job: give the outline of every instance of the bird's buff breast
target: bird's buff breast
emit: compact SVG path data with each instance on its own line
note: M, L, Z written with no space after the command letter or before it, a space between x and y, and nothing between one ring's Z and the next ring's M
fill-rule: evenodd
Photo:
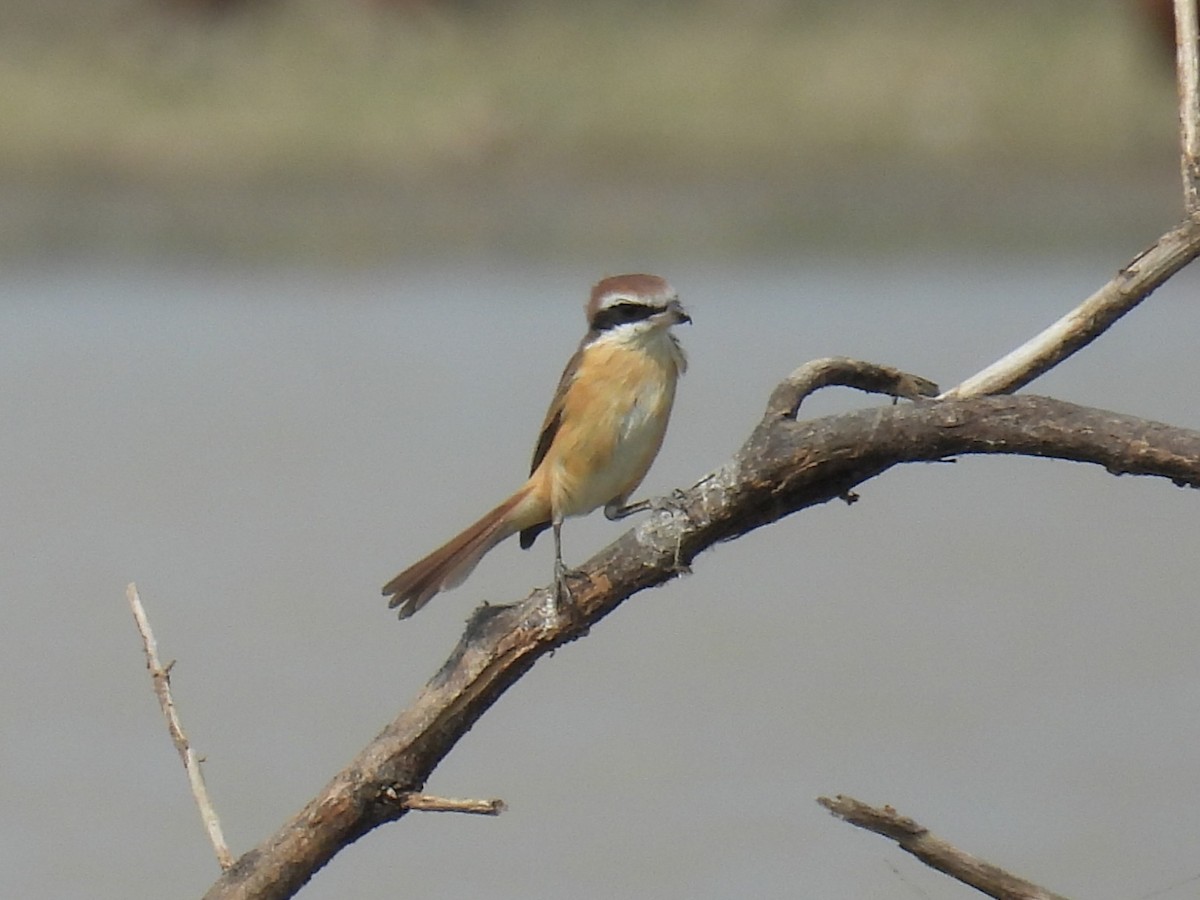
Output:
M584 359L564 400L564 423L571 423L556 442L551 494L553 506L561 516L583 515L614 500L624 502L642 481L662 443L674 397L678 366L670 352L657 353L617 347L594 347Z

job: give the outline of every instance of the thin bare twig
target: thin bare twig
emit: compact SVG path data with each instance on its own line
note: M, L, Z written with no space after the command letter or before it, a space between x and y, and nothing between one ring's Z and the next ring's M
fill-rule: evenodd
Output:
M928 865L998 900L1066 900L1063 897L967 853L933 834L910 818L902 816L890 806L875 808L850 797L839 795L835 798L821 797L817 801L833 814L853 825L894 840L899 847Z
M1177 82L1178 86L1181 148L1181 162L1185 207L1188 217L1200 220L1200 41L1197 8L1197 0L1175 0Z
M1093 341L1166 281L1200 254L1200 220L1188 220L1165 234L1118 272L1116 276L1072 311L1016 349L948 391L942 396L959 398L1015 392Z
M479 800L471 799L444 798L422 793L400 791L390 787L384 791L384 796L407 810L438 812L451 812L467 814L495 816L505 811L507 807L504 801L500 799Z
M157 696L171 736L185 768L194 799L221 869L226 872L233 864L233 858L224 838L217 814L208 795L201 770L199 759L190 745L175 708L170 687L170 666L164 667L159 660L156 641L134 583L127 586L127 596L143 645L155 692Z
M1015 392L1093 341L1180 269L1200 255L1200 67L1197 31L1197 0L1175 0L1181 158L1186 219L1133 259L1117 275L1080 305L1028 341L942 395L959 398Z

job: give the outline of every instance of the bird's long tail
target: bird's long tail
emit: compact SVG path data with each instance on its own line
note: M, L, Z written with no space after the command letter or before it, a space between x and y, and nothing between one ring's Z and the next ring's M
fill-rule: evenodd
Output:
M531 486L527 485L448 542L399 574L384 586L382 594L390 596L389 608L399 607L399 618L404 619L418 611L437 593L458 586L467 578L487 552L506 538L549 517L549 511L537 499Z

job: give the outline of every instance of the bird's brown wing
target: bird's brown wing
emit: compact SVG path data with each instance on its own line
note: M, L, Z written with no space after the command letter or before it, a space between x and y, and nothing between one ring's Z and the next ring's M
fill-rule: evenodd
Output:
M534 453L530 469L530 475L538 468L552 444L560 426L563 412L561 398L556 396L556 403L552 406L542 427Z
M530 474L537 470L552 445L561 425L566 395L579 364L582 350L582 345L568 362L563 372L541 428L531 463ZM531 547L539 534L552 524L548 521L522 530L519 539L522 550Z

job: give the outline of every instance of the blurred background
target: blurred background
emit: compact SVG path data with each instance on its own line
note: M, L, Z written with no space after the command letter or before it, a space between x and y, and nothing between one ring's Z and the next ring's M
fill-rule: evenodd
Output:
M0 104L5 124L0 142L0 251L6 259L101 253L132 257L385 263L399 256L498 253L552 258L617 250L693 255L794 255L806 248L888 248L953 240L1029 248L1070 240L1087 246L1134 220L1157 226L1173 195L1174 107L1169 41L1170 2L986 0L659 0L653 3L474 0L10 0L0 14ZM1067 217L1088 202L1083 224Z
M7 0L0 12L0 527L8 552L0 573L0 895L105 898L199 896L218 874L152 693L123 589L136 580L173 674L177 699L236 854L265 839L413 697L450 651L472 606L515 599L550 579L551 546L497 548L468 583L402 624L385 610L378 586L519 485L554 382L582 331L587 287L604 274L653 270L675 283L695 321L679 332L692 360L647 495L689 485L737 451L778 380L806 359L841 353L899 366L949 386L999 357L1092 292L1181 216L1168 4L1127 0L741 0L580 3L563 0ZM693 576L634 598L582 640L538 664L457 747L427 786L434 794L505 798L511 809L498 819L417 815L365 837L313 880L303 897L974 897L884 842L831 819L812 798L840 792L895 806L967 849L1070 896L1119 899L1200 897L1200 804L1196 497L1173 486L1062 463L989 458L893 471L863 487L861 503L816 508L699 557ZM1187 269L1091 348L1036 383L1039 392L1196 428L1200 276ZM593 516L564 530L567 562L583 560L620 530ZM877 401L829 390L802 414L833 413Z

